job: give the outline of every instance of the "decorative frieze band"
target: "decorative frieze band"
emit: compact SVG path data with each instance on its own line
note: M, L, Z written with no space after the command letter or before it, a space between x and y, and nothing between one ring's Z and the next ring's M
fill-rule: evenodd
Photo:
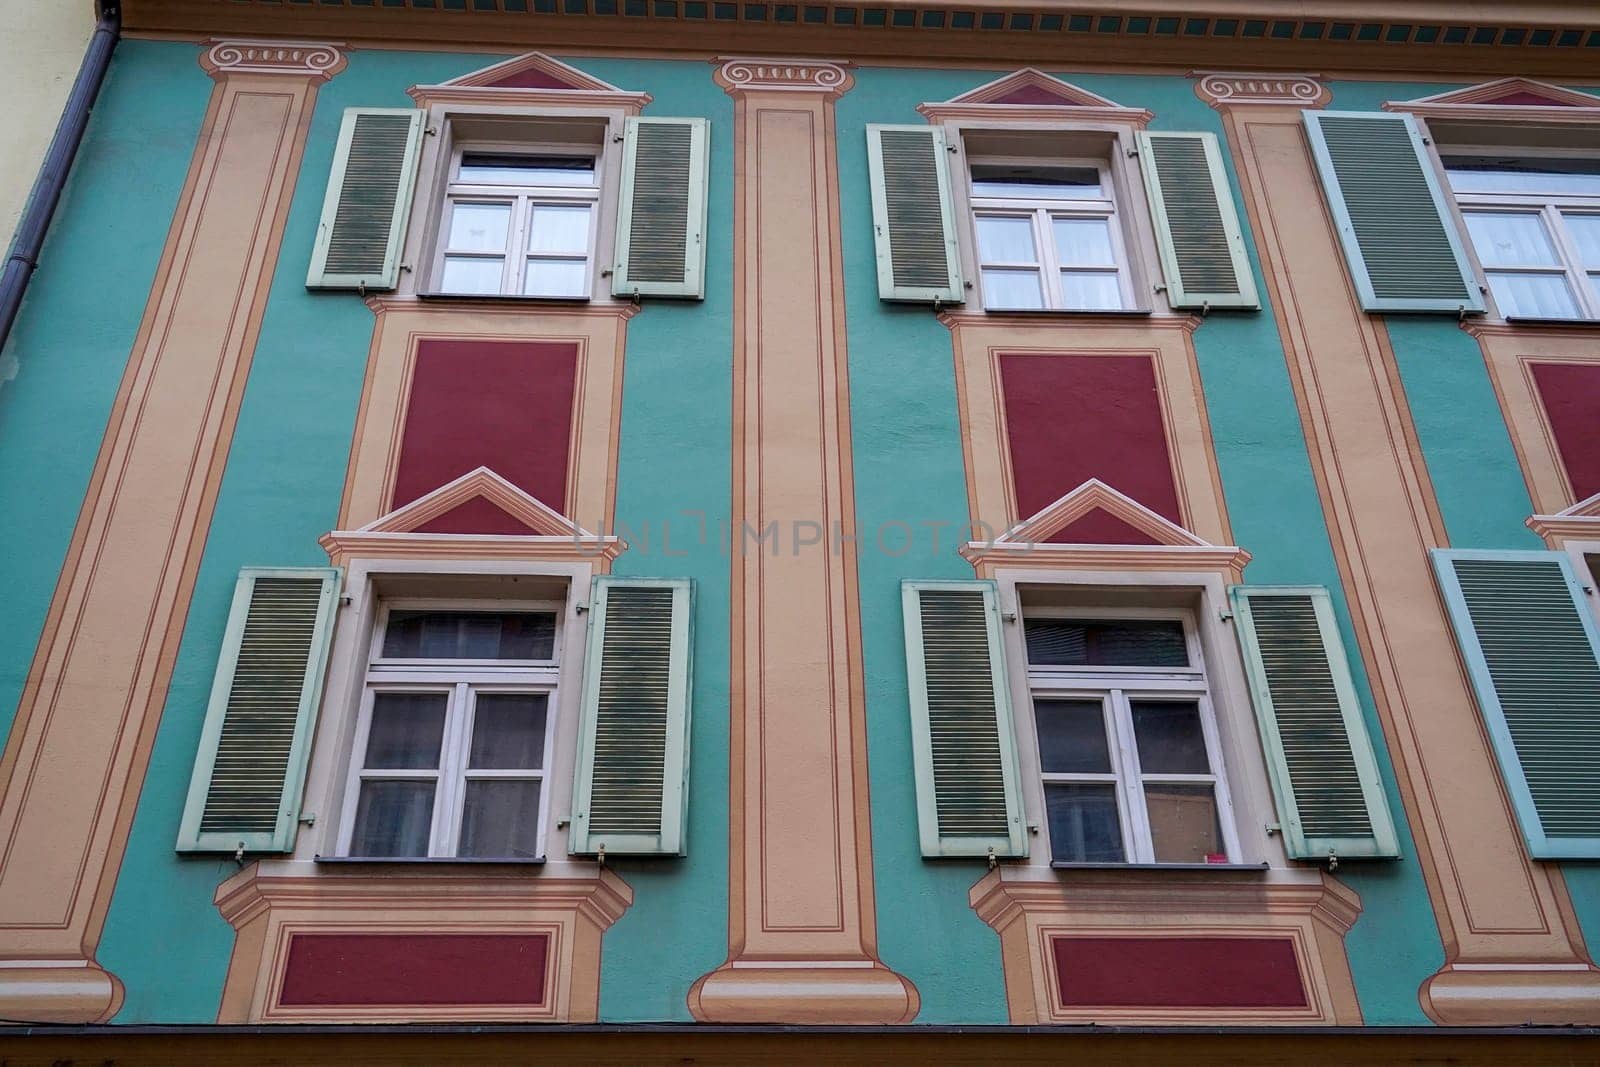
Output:
M340 46L322 42L243 40L214 40L200 59L201 66L213 77L236 74L278 74L315 77L324 82L343 69L346 63L345 55Z
M819 92L841 95L852 87L854 81L843 62L793 59L749 58L723 58L716 60L720 65L715 78L731 95L747 91L778 91Z
M1315 75L1208 72L1194 72L1199 79L1196 88L1197 95L1213 107L1244 105L1288 105L1306 107L1321 107L1331 100L1332 93Z

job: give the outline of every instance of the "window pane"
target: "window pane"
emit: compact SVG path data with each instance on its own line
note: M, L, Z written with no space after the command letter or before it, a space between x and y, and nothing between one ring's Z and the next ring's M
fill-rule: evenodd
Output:
M1038 309L1044 306L1039 280L1039 273L1034 270L1010 270L986 269L982 272L985 307L992 309Z
M452 208L448 248L457 251L504 251L511 214L511 205L505 204L456 203Z
M530 258L527 263L523 289L524 295L554 297L587 297L587 262L582 260L542 260Z
M484 153L463 153L459 176L461 182L480 184L541 186L586 186L595 184L594 158Z
M411 769L433 769L438 767L448 698L447 693L375 692L364 763L364 768L386 770Z
M1486 267L1501 266L1559 266L1559 260L1541 219L1537 214L1472 212L1464 216L1480 259Z
M361 786L350 847L350 856L422 857L428 854L436 783L430 781L364 781Z
M977 216L976 221L980 258L985 263L1037 263L1031 218Z
M1500 312L1507 317L1548 318L1557 319L1578 317L1577 306L1564 274L1526 274L1488 271L1488 280Z
M1060 264L1064 266L1114 266L1117 262L1113 251L1109 220L1102 218L1058 218L1053 220L1053 232Z
M546 612L466 612L395 610L389 616L382 654L384 658L419 659L492 659L547 660L553 657L555 614Z
M1148 783L1145 787L1145 797L1151 828L1155 861L1159 863L1190 863L1227 862L1219 826L1213 786L1206 784Z
M490 780L469 780L466 784L465 799L458 855L465 857L519 858L538 858L537 843L540 781L494 779Z
M1029 664L1046 666L1145 666L1188 667L1189 663L1182 623L1177 620L1089 620L1028 617L1024 622Z
M469 763L470 769L542 769L548 698L544 693L491 693L479 692L476 697Z
M566 253L586 255L589 247L589 230L590 208L586 206L533 205L529 239L529 252Z
M1142 773L1151 774L1211 774L1197 703L1131 700L1130 705Z
M448 293L465 294L498 294L501 290L504 260L500 257L472 257L446 256L441 282L441 290Z
M1062 271L1061 276L1063 295L1063 305L1068 308L1083 310L1116 310L1123 306L1117 272Z
M1110 773L1112 769L1102 702L1097 700L1035 700L1035 710L1042 771L1049 773Z
M1600 195L1600 159L1502 158L1460 156L1443 158L1452 189L1463 192L1531 193Z
M1581 215L1569 214L1564 216L1564 220L1578 250L1581 261L1586 268L1600 268L1600 215Z
M1055 861L1120 863L1125 861L1115 790L1112 784L1047 784L1045 790L1052 857Z
M1100 169L1093 167L1060 167L996 164L975 164L971 169L973 195L981 197L1040 199L1099 199L1104 197L1100 182Z

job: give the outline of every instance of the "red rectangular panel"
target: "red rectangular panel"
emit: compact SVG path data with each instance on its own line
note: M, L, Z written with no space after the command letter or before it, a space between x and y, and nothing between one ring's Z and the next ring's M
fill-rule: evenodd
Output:
M300 934L292 935L279 1004L286 1006L526 1005L543 1004L548 935L366 934Z
M1052 946L1063 1007L1210 1008L1299 1008L1307 1005L1292 940L1284 938L1176 937L1055 937Z
M1573 504L1600 492L1600 363L1533 363L1532 373L1574 494Z
M435 339L419 342L403 430L392 507L402 506L483 465L559 512L564 514L578 349L573 344ZM460 521L428 532L489 533L527 533L507 514L498 520L488 515L489 528L456 529ZM482 526L486 517L475 515L469 526Z
M1026 520L1090 478L1096 478L1174 522L1182 524L1153 362L1149 355L1062 355L1013 353L1000 356L1006 423L1018 517ZM1074 540L1128 543L1121 529L1109 527L1075 535Z

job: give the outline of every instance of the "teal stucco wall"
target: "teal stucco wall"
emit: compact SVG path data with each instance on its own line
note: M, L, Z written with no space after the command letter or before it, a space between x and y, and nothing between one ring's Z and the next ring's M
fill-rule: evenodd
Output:
M119 1022L196 1023L214 1021L233 936L211 902L216 885L236 870L230 859L179 858L172 849L234 580L240 566L323 563L317 542L337 513L373 318L358 298L306 292L303 281L341 112L347 106L406 106L405 87L455 77L503 57L355 50L346 70L321 88L266 313L158 734L98 957L127 987ZM899 587L900 579L970 577L950 534L968 517L949 332L927 311L877 300L863 129L867 122L916 122L915 104L949 98L1007 72L866 68L836 103L856 508L867 539L859 559L878 930L881 959L919 987L924 1023L1003 1023L1007 1017L997 938L966 903L983 865L925 863L918 854ZM707 299L701 303L650 302L629 324L617 489L619 523L650 544L621 558L619 574L696 579L696 643L688 857L674 861L617 863L637 898L605 940L600 1013L606 1021L687 1020L687 988L727 955L729 569L715 530L728 517L731 493L732 105L703 62L574 59L574 66L655 97L647 114L710 116L712 137ZM12 514L26 501L28 521L10 526L0 577L8 624L0 630L0 716L14 711L176 202L211 87L190 44L125 41L119 50L16 333L0 362L17 373L0 385L0 499ZM1213 313L1194 337L1231 522L1256 582L1327 585L1333 592L1371 732L1383 736L1349 623L1270 305L1258 313ZM1522 522L1531 508L1476 344L1450 320L1390 321L1398 366L1452 543L1464 547L1534 547ZM1444 959L1387 754L1379 757L1406 859L1339 869L1364 905L1347 947L1367 1023L1422 1024L1416 990ZM1153 129L1223 131L1183 77L1062 74L1087 89L1155 113ZM1360 109L1449 87L1336 82L1335 106ZM1569 886L1590 940L1600 937L1600 870L1567 865ZM898 523L912 531L909 551L883 551L873 534Z

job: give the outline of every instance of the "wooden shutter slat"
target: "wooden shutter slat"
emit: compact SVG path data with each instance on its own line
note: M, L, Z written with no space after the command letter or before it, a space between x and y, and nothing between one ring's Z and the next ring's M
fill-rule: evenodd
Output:
M1600 636L1569 558L1558 552L1434 550L1434 566L1493 746L1532 856L1543 858L1600 858Z
M239 576L190 786L177 847L180 851L279 852L292 850L297 824L301 789L337 602L339 571L328 568L247 568Z
M703 299L708 171L709 121L702 118L630 118L626 119L612 294L623 297L652 296Z
M569 852L592 855L602 848L609 854L683 855L690 689L691 587L687 580L627 579L604 577L597 579L591 603L589 643L585 658L580 733Z
M1028 852L995 586L990 581L906 582L902 586L922 855L929 857L980 856L1025 856Z
M955 215L946 163L947 145L944 131L936 126L867 125L869 171L880 298L891 301L961 303L965 300L955 226Z
M1356 694L1328 593L1321 587L1235 586L1230 593L1288 856L1299 859L1398 857L1398 841L1378 771L1375 753Z
M1336 221L1345 257L1365 310L1397 312L1481 312L1485 306L1448 205L1412 116L1370 112L1333 112L1308 110L1302 113L1325 196Z
M1208 132L1139 132L1138 137L1144 179L1156 231L1169 303L1176 308L1259 308L1259 300L1241 228L1216 137Z
M391 290L397 285L406 229L412 202L425 113L412 109L347 108L344 113L306 284L309 288Z

